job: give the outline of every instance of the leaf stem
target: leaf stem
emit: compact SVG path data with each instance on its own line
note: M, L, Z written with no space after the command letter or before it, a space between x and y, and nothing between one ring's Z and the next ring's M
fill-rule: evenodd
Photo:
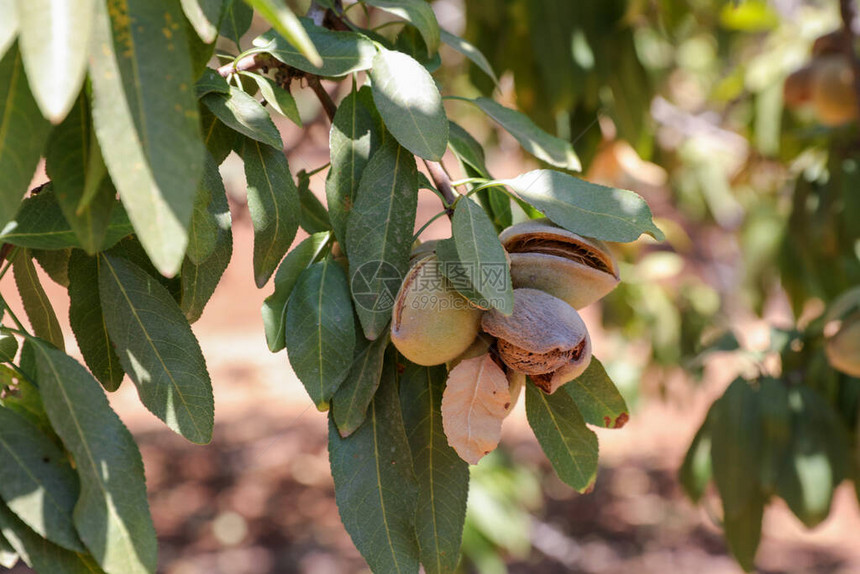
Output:
M461 185L465 185L477 183L482 183L490 181L484 178L476 177L466 178L460 180L452 181L451 184L452 187L456 187Z
M420 237L421 234L435 221L442 216L447 214L449 210L445 209L437 213L426 222L413 236L413 242Z

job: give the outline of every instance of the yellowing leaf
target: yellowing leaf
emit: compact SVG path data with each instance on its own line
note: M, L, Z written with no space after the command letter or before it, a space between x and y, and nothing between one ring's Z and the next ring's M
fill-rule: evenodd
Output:
M475 465L485 455L495 449L500 440L501 424L510 409L511 400L507 378L501 368L494 362L489 354L462 361L450 371L445 390L443 394L441 408L443 427L449 443L463 460Z

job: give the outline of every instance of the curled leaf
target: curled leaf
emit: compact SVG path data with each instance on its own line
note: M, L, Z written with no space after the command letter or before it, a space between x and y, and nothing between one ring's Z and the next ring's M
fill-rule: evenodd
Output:
M489 353L484 355L462 361L450 372L442 399L441 408L443 427L449 444L463 460L475 465L485 455L495 449L500 440L501 424L511 407L511 398L508 381L503 371L493 360Z

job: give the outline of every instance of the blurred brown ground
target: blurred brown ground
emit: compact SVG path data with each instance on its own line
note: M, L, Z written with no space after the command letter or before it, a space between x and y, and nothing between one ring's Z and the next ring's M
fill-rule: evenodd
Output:
M326 415L315 410L291 369L285 353L269 354L265 343L259 310L271 287L259 290L253 285L251 261L252 229L241 199L244 184L241 165L229 159L221 169L235 206L233 261L201 320L194 325L212 376L216 408L215 438L210 446L194 446L173 433L139 404L133 384L126 380L110 401L138 440L145 464L152 513L160 544L160 572L167 574L343 574L369 572L341 525L334 500L326 446ZM655 397L656 381L642 380L642 398L630 421L622 430L598 430L601 466L594 492L579 496L555 478L527 425L522 400L504 425L503 446L517 461L539 472L545 502L532 518L532 550L526 557L506 557L511 573L663 574L667 573L724 574L741 572L727 553L718 528L705 511L688 503L677 486L676 469L710 402L723 391L732 375L717 360L708 367L704 383L695 388L679 379L661 381L669 397ZM758 563L764 573L850 574L860 572L860 512L852 489L844 485L837 493L831 517L814 531L806 531L780 501L767 509ZM305 137L294 127L281 123L293 173L325 163L328 124L314 123ZM490 168L497 177L509 177L529 169L504 138ZM66 292L43 277L65 330L68 351L78 357L68 325ZM589 308L584 315L593 333L595 355L612 362L612 352L597 327L598 311ZM422 190L418 225L438 211L438 199ZM424 238L446 236L450 229L444 217L429 229ZM312 177L311 190L323 197L325 172ZM14 292L10 273L0 284L3 294ZM8 302L23 317L16 295Z

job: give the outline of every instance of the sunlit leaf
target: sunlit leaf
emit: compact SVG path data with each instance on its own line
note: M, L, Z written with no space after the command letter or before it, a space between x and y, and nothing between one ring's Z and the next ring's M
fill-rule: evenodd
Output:
M423 0L366 0L365 3L397 16L411 23L421 34L427 47L427 51L431 55L435 54L438 49L440 40L440 28L431 5Z
M529 423L543 450L561 480L581 492L589 490L596 479L598 456L598 446L596 434L588 428L573 399L569 394L557 392L549 395L540 390L536 385L529 381L526 385L526 409Z
M181 4L185 15L202 41L207 44L211 44L217 39L219 31L219 26L228 0L181 0Z
M254 40L254 46L263 49L285 64L303 71L325 77L336 77L371 68L376 51L371 41L365 36L349 31L332 31L315 25L311 19L299 18L301 25L322 58L322 65L318 66L313 63L297 48L274 30L269 31Z
M498 79L495 74L491 65L484 55L474 46L458 36L450 33L441 28L440 33L441 41L465 56L475 64L492 79L494 84L498 84Z
M564 386L565 391L573 398L586 423L605 428L622 428L629 419L629 410L624 399L609 377L600 361L593 357L585 371L578 377Z
M20 29L20 46L24 64L33 94L44 115L54 123L62 121L73 106L84 80L90 44L94 0L20 0L16 3Z
M448 138L448 121L438 89L433 79L423 66L407 55L399 52L381 49L373 60L373 68L370 72L374 102L387 128L398 142L418 157L439 161L446 150Z
M214 421L214 403L210 378L198 342L181 310L166 289L154 278L126 259L102 254L99 258L99 291L103 315L108 333L123 367L137 387L141 402L173 430L195 443L208 443L211 439Z
M142 459L133 437L111 408L100 386L81 365L64 353L36 339L32 339L38 367L38 383L51 423L74 458L81 487L74 514L75 525L82 540L101 566L111 574L151 574L155 572L157 560L157 541L148 508Z
M323 65L323 61L313 42L295 14L283 3L278 0L244 0L251 6L273 26L276 31L285 39L306 59L313 65L318 68Z
M481 97L473 100L483 111L517 139L524 149L537 158L554 166L575 171L581 170L581 163L573 148L571 143L546 132L539 127L527 116L516 110L501 105L489 98Z
M191 217L197 184L202 169L204 149L199 135L199 115L193 89L192 67L179 4L172 0L115 0L109 10L100 2L96 3L90 64L93 93L93 121L105 163L143 246L159 271L166 275L174 275L181 265L187 243L187 228Z
M0 467L0 496L9 508L34 531L46 539L67 549L77 552L85 551L73 524L72 513L78 497L79 486L77 477L63 451L32 422L8 408L0 408L0 458L5 462Z
M558 171L550 170L535 170L501 182L511 187L518 196L542 212L555 223L574 233L607 241L628 242L636 240L643 232L661 241L665 236L653 223L651 211L644 199L632 191L601 186Z

